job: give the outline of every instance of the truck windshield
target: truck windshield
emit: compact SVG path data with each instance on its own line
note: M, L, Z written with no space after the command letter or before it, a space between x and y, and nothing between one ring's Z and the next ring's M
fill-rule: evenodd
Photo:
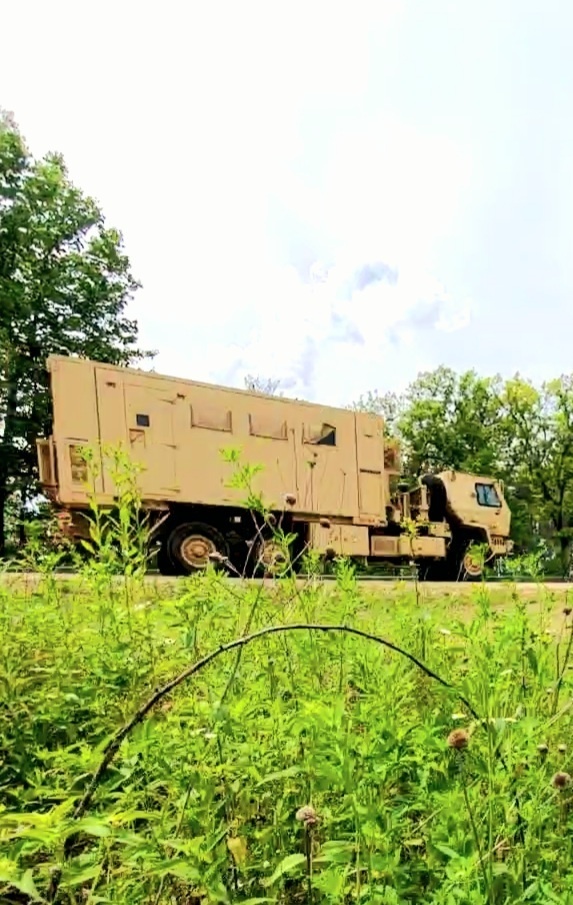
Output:
M501 507L501 502L494 484L476 483L475 487L478 504L482 506L497 508Z

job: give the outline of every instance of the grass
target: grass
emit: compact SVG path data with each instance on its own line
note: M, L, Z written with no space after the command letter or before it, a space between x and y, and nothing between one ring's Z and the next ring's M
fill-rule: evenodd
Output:
M565 590L552 593L535 584L524 599L512 585L463 587L463 593L405 584L362 589L346 563L338 562L336 583L320 581L229 582L215 571L177 582L147 582L137 494L130 474L122 483L118 516L105 520L94 505L89 558L78 579L54 575L61 554L34 541L25 564L37 570L34 582L5 575L0 593L0 902L101 903L167 905L337 903L458 905L573 902L571 744L573 619ZM228 454L236 484L268 525L271 517L251 487L255 470ZM278 524L275 536L287 545Z
M174 583L146 583L136 576L112 579L104 569L92 568L79 580L56 581L47 570L36 587L0 584L0 902L55 901L62 903L371 903L565 903L573 901L571 783L554 775L572 772L571 613L540 586L526 603L511 586L474 586L462 596L429 596L408 586L363 591L343 564L335 585L227 582L215 573ZM221 652L220 647L267 626L297 623L344 624L381 637L409 652L451 687L446 687L403 656L375 642L342 632L288 631L260 637L237 649ZM215 658L158 699L113 751L109 742L157 690L212 652ZM114 756L93 785L107 747ZM82 814L77 806L93 790Z

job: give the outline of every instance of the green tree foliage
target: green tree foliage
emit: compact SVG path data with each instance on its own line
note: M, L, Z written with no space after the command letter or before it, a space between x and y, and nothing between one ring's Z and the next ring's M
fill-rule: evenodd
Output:
M384 420L384 428L385 436L390 437L395 437L398 432L398 421L403 410L404 401L398 394L389 392L382 395L376 390L362 395L357 402L353 403L350 407L356 411L369 412L382 416Z
M99 205L70 182L62 156L54 153L34 160L11 116L0 111L0 553L5 550L5 522L9 501L18 498L20 507L36 493L36 439L50 430L50 400L45 360L52 353L83 356L115 364L127 364L154 355L137 349L137 323L127 318L124 311L139 285L131 274L130 262L124 252L120 232L106 226Z
M482 378L471 370L459 375L450 369L441 367L433 372L422 373L406 391L398 427L405 449L409 470L417 474L426 470L438 471L448 469L489 474L498 466L499 440L500 382L498 378Z
M567 376L545 383L539 388L519 376L505 382L499 377L481 377L472 370L458 374L444 366L433 371L420 374L402 395L370 393L353 405L355 409L374 411L388 420L387 434L399 437L403 455L404 471L410 475L450 469L494 476L504 481L507 500L512 510L512 535L521 548L530 549L541 539L550 540L559 551L562 570L568 569L573 538L573 376Z
M513 497L523 503L527 509L532 523L540 534L555 540L558 544L563 571L568 568L573 534L573 374L544 383L539 389L529 381L516 377L506 383L502 394L503 410L503 440L501 447L507 479Z

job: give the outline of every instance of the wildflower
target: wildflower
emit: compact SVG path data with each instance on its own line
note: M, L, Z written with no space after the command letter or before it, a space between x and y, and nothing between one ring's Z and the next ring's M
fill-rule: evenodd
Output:
M326 529L330 529L331 525L330 519L322 517L319 522L320 526Z
M568 773L559 771L553 775L551 782L552 786L556 789L561 790L565 788L571 781L571 777Z
M439 631L439 633L445 636L449 636L451 635L451 631L446 628L440 628Z
M306 805L297 810L296 815L296 819L304 823L306 828L313 826L318 822L318 816L315 810L311 805Z
M469 741L469 734L467 730L462 728L452 730L448 736L447 743L449 747L459 750L466 748Z
M548 746L544 743L542 743L537 746L538 753L542 756L546 756L549 750Z
M294 506L296 502L296 497L293 493L288 493L284 495L284 500L286 505Z

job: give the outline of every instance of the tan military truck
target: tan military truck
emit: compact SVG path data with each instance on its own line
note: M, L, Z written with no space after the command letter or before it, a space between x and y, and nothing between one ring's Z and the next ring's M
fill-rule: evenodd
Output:
M107 445L122 445L143 468L139 478L143 504L152 520L160 572L178 575L200 569L220 554L242 572L248 562L269 565L276 551L271 530L259 524L244 504L244 490L229 487L231 469L220 451L240 446L242 462L264 466L256 478L256 488L287 530L296 534L295 557L305 548L327 556L340 555L399 565L414 560L427 577L479 579L483 568L483 552L489 562L510 552L510 512L500 483L489 477L450 472L424 475L412 489L400 481L399 449L384 438L383 420L377 415L270 396L70 357L53 356L48 359L53 407L52 435L37 442L40 482L44 492L57 508L68 536L78 539L86 535L89 503L86 468L81 457L82 446L100 450ZM113 510L118 493L104 459L93 489L100 508Z

